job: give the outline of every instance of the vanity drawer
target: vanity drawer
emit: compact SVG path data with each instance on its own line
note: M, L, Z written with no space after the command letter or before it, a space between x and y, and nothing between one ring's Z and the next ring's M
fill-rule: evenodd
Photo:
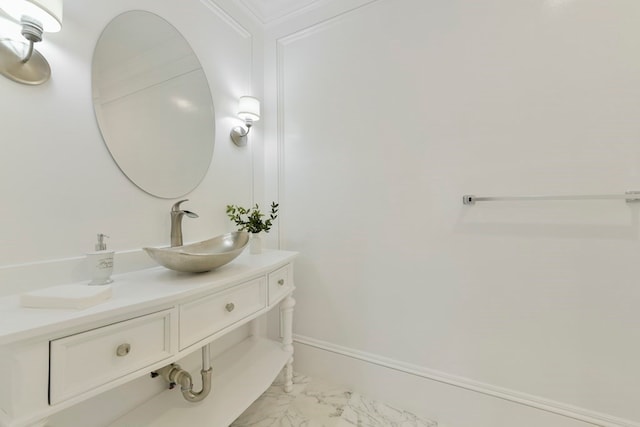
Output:
M234 287L229 290L203 297L180 306L180 350L185 348L264 308L266 304L266 291L265 278L262 277Z
M269 305L270 305L292 291L294 287L292 276L292 269L289 264L269 274L268 279Z
M151 314L63 338L50 341L50 404L58 403L167 358L171 356L171 309Z

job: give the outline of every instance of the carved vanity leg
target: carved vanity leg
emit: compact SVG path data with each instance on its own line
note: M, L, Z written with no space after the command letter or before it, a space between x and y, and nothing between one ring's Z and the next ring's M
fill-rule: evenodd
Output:
M292 355L285 366L285 378L284 391L288 393L292 391L293 387L293 334L292 330L293 322L293 311L295 304L295 300L290 293L281 303L280 308L280 312L283 328L283 336L282 340L283 348L286 351L291 352Z

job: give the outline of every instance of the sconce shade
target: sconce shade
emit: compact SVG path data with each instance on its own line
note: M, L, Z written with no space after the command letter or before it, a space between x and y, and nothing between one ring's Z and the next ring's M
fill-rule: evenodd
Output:
M246 121L247 120L256 121L260 120L260 101L256 98L249 96L242 96L239 100L238 117Z
M63 6L63 0L0 0L0 8L4 10L7 14L20 23L23 16L28 16L40 22L45 32L56 32L60 31L62 26Z

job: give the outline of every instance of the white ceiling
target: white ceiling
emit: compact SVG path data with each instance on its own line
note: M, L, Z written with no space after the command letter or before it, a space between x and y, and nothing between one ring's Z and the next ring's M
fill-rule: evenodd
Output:
M308 7L324 0L237 0L251 11L258 19L264 23L268 23L294 13L300 10Z

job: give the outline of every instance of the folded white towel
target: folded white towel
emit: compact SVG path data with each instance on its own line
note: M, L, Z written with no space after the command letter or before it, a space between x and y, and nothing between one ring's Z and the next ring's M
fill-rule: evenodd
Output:
M39 308L51 308L82 309L87 308L109 299L112 294L111 285L97 286L90 286L82 284L72 284L70 285L63 285L45 288L25 293L20 296L20 302L23 307Z

